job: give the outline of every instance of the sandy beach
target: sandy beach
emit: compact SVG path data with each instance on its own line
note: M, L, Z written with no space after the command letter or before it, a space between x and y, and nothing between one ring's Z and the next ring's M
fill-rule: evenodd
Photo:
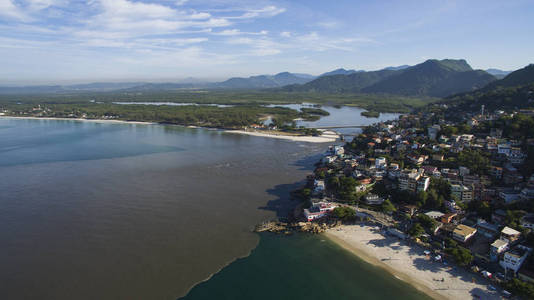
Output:
M271 138L282 139L300 142L323 143L335 142L340 137L334 131L324 131L321 136L296 136L282 134L258 132L256 131L232 130L226 130L225 132L229 133L242 134L254 136ZM74 121L100 123L123 124L153 125L157 125L159 123L134 121L114 120L91 119L75 118L65 118L43 117L27 117L5 116L0 116L0 118L11 119L47 120ZM184 127L195 129L203 127L195 126L186 126Z
M72 118L65 118L43 117L25 117L5 116L0 116L0 118L11 119L19 119L42 120L55 120L78 121L83 122L104 123L127 124L132 124L147 125L158 124L156 123L146 122L134 121L112 120L94 119Z
M326 131L320 136L302 136L282 134L278 134L270 132L270 133L255 131L233 130L228 130L224 132L231 133L249 135L254 136L271 138L282 139L301 142L320 143L325 143L334 142L340 137L334 132L330 131Z
M411 246L395 237L386 236L382 235L378 227L354 225L343 225L343 226L330 229L325 233L326 237L370 263L385 269L396 277L412 285L423 292L436 299L478 299L501 299L497 291L489 291L487 282L481 277L454 266L446 265L441 262L435 262L425 255L421 247Z

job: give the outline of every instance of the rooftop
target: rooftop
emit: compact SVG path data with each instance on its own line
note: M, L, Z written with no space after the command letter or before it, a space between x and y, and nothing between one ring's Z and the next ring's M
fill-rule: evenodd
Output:
M508 245L508 242L504 240L498 239L494 241L491 245L493 247L500 248L505 246Z
M504 227L501 232L502 233L508 235L518 235L522 234L520 232L509 227Z
M466 225L462 224L460 224L454 229L454 233L455 233L462 236L467 236L472 234L476 232L476 229Z
M435 218L439 218L445 215L443 214L445 213L442 213L438 211L431 211L424 214L428 216L428 217Z

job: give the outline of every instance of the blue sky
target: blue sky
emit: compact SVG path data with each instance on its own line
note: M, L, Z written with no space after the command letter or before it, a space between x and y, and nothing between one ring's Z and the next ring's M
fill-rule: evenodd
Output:
M113 0L0 0L0 84L23 82L31 83L108 80L131 80L176 81L189 77L217 80L227 77L277 73L283 71L317 74L340 67L371 70L404 64L416 64L430 58L465 58L475 68L485 69L491 67L513 70L534 62L534 0L520 0L411 1L309 0L253 0L171 0L149 1Z

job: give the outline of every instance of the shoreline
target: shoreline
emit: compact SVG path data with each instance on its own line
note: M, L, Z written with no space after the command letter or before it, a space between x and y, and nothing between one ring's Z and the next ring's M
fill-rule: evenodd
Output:
M32 117L4 116L0 116L0 118L11 119L17 119L24 120L22 119L33 120L42 120L65 121L71 121L84 122L101 123L124 124L148 125L158 125L159 123L150 122L134 121L115 120L97 119L72 118L67 118L45 117Z
M413 245L409 245L395 237L386 237L382 235L377 227L354 225L343 225L327 230L323 235L331 241L368 263L381 268L397 278L411 285L422 292L435 299L473 299L475 294L485 299L500 299L499 294L488 289L486 284L477 276L457 267L453 269L439 262L435 262L428 258L424 254L422 249ZM477 283L467 279L476 278ZM442 277L446 281L441 281Z
M240 134L245 135L271 138L289 140L299 142L322 143L327 143L336 142L340 135L334 134L324 134L321 136L296 136L280 134L268 133L260 132L256 131L234 130L225 130L226 133Z
M203 129L212 130L214 128L189 125L165 124L154 122L132 121L116 120L94 119L72 118L42 117L34 117L26 116L22 117L16 116L0 116L0 119L33 120L69 121L78 122L86 122L106 124L121 124L144 125L166 125L179 126L192 129ZM240 134L254 136L288 140L298 142L323 143L328 143L335 142L340 136L331 131L327 131L321 136L295 136L279 134L246 131L238 129L234 130L216 129L227 133Z

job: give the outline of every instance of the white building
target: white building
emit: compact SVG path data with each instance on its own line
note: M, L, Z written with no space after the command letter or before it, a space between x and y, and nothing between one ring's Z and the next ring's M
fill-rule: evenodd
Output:
M371 205L380 205L386 200L377 195L372 193L368 193L370 194L365 195L364 200L366 204Z
M317 195L323 193L325 189L325 184L324 180L315 180L314 183L314 188L313 193Z
M343 155L345 153L344 148L343 146L334 146L334 154L337 155Z
M474 199L473 198L473 190L468 187L463 185L457 184L451 184L451 196L454 196L455 198L464 202L469 202Z
M518 241L521 236L521 232L518 231L512 228L506 226L502 229L501 234L501 239L504 240L508 241L509 243L513 243L516 241Z
M506 270L512 270L515 274L519 270L531 251L531 249L520 245L514 249L505 253L502 260L498 263Z
M430 178L426 176L422 177L417 181L417 192L425 191L428 189L430 182Z
M387 165L387 163L386 158L382 157L378 157L377 159L376 157L375 163L375 167L378 169L382 169L386 167Z
M335 156L330 155L328 156L323 157L322 161L324 162L322 163L332 163L338 158Z
M453 234L453 239L464 243L468 241L471 237L475 235L477 231L477 229L470 227L466 225L460 224L454 229Z
M327 216L330 211L334 210L334 209L338 206L334 204L329 202L321 202L313 204L313 206L308 209L304 209L304 215L307 220L307 221L311 221Z
M437 211L429 211L424 214L433 219L440 219L443 215L444 217L444 213Z
M494 262L498 260L500 255L509 249L509 244L506 240L497 239L491 244L490 251L490 257L491 261L495 261Z

